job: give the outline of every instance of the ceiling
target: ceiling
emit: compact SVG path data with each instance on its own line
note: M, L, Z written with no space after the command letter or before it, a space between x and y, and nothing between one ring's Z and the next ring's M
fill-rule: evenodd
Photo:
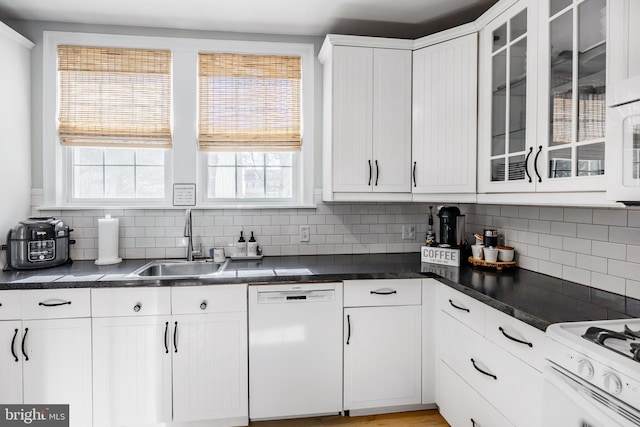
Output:
M88 0L0 0L0 19L13 19L80 23L187 29L232 32L303 35L316 36L331 33L404 38L416 38L472 21L498 0L110 0L106 1Z

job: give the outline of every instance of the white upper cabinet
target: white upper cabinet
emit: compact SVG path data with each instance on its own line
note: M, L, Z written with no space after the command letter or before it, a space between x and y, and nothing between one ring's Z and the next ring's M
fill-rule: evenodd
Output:
M475 202L476 184L477 106L477 33L474 33L416 50L413 54L413 86L412 189L414 200L423 201L445 197L450 201Z
M503 192L519 192L534 191L536 186L534 166L537 153L536 136L536 91L537 73L536 66L538 54L536 46L536 30L537 26L535 10L536 2L526 1L518 2L481 30L479 49L480 60L479 79L479 132L478 189L480 193Z
M539 130L537 151L542 151L537 164L540 176L537 185L537 191L601 191L605 189L605 149L607 70L607 0L550 0L539 3L539 29L540 72L538 82L538 104Z
M319 57L324 66L324 86L323 198L327 201L337 200L411 201L411 41L330 35L326 40Z
M479 193L518 193L533 192L544 193L528 200L540 203L579 203L580 194L597 194L603 200L592 200L588 203L604 203L607 75L607 33L608 21L606 0L550 0L540 1L520 0L481 29L480 59ZM564 196L551 193L571 193L571 198L560 200ZM479 201L499 201L479 196Z

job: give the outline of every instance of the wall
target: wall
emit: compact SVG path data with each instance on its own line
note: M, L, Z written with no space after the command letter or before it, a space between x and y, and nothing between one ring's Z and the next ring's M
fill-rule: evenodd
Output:
M466 213L467 233L477 233L488 227L497 228L507 244L515 247L518 264L524 268L619 294L640 298L640 211L625 209L606 209L481 205L462 205L461 210Z
M297 209L193 210L193 231L196 245L201 243L206 254L212 246L224 246L237 241L241 229L247 237L253 230L258 244L263 247L265 255L296 255L417 252L424 241L429 208L427 204L396 203L354 204L345 203L327 204L321 202L321 191L316 190L315 199L317 209ZM186 253L186 243L183 237L185 215L183 209L163 210L90 210L68 211L34 211L34 214L55 216L62 219L73 228L72 238L77 242L72 248L72 260L92 260L97 258L97 219L107 214L120 218L120 256L124 258L184 258ZM402 240L402 224L417 226L416 240ZM307 243L301 243L299 237L299 225L309 225L311 240Z
M61 31L95 33L185 38L193 38L227 40L303 43L314 43L316 57L324 38L320 37L254 34L171 29L79 24L36 21L7 20L6 23L31 40L36 44L32 52L31 87L31 115L32 153L31 158L33 187L41 188L43 184L42 127L42 118L43 46L43 31ZM315 125L314 139L316 142L314 160L315 158L314 179L316 187L321 185L322 96L322 67L316 59L315 76L315 109L314 113Z
M2 57L0 64L0 92L2 99L0 103L0 201L0 242L4 244L7 231L28 215L31 203L30 196L31 187L30 136L29 118L30 102L29 98L30 84L29 77L30 55L30 47L25 47L30 44L20 36L16 36L12 30L0 23L0 50ZM0 264L4 264L4 259L0 260ZM4 250L0 256L4 257Z

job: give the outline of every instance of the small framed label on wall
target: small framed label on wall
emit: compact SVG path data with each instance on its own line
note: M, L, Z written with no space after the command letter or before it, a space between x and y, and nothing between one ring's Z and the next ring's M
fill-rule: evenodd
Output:
M180 184L173 184L173 206L196 206L196 183L182 183Z

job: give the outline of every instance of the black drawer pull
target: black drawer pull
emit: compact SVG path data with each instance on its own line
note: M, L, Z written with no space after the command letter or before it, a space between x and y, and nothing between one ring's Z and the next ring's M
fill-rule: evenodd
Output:
M178 322L176 320L175 324L174 335L173 334L174 349L175 351L173 352L178 353L177 342Z
M462 307L455 305L451 299L449 299L449 302L451 306L457 309L463 311L467 311L465 312L470 313L470 310L467 308Z
M470 359L475 369L479 372L487 376L491 377L495 380L497 380L497 376L488 372L483 370L477 366L473 358Z
M533 346L534 345L530 342L518 339L518 338L513 337L506 333L502 327L499 327L499 329L505 337L515 342L525 345L529 346L531 349Z
M348 330L348 334L346 342L346 345L350 345L349 344L351 333L350 316L351 315L347 315Z
M169 323L168 320L165 324L164 344L165 346L165 353L169 353L168 346L168 332L169 326L168 328Z
M397 294L397 291L389 289L390 290L374 290L370 291L370 294L381 295L388 295Z
M15 352L15 343L17 335L18 335L19 329L16 328L14 332L14 335L11 344L11 351L12 355L14 358L15 362L18 362L19 360Z
M65 305L71 305L72 302L70 301L64 301L56 303L39 302L39 306L49 307L53 307Z
M29 328L25 328L25 330L22 341L21 346L22 353L25 359L25 361L28 361L29 359L27 353L26 355L25 347L25 343Z

